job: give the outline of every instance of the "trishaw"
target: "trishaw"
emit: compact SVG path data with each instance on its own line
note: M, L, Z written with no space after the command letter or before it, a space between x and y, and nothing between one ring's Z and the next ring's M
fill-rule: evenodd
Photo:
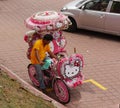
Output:
M70 91L69 93L70 88L74 88L82 84L84 79L82 72L83 66L84 64L83 57L81 54L77 54L75 53L69 56L68 55L66 50L65 49L66 44L67 42L64 36L63 35L63 30L65 30L71 23L67 16L66 16L59 12L53 11L41 11L34 14L30 17L25 20L25 24L27 28L32 29L26 33L24 37L24 40L28 43L29 47L27 51L27 56L29 60L32 47L34 43L37 39L41 39L44 35L44 34L48 33L52 34L53 38L54 38L52 42L50 44L51 49L53 52L59 59L58 61L54 59L53 58L51 64L48 69L44 70L45 69L42 70L44 74L44 80L47 87L52 87L57 98L60 103L67 104L70 100ZM28 67L28 73L30 78L32 82L35 87L39 87L39 85L40 85L36 76L36 70L34 66L35 65L29 64ZM45 55L49 56L48 54Z

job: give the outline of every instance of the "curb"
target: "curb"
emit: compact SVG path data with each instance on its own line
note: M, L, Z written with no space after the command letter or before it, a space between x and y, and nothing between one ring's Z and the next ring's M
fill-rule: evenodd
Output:
M47 101L51 102L56 108L68 108L66 107L60 103L51 98L43 93L32 86L28 83L22 79L9 69L3 65L1 63L0 68L0 69L6 72L9 77L13 79L18 81L24 89L25 89L36 96L40 97Z

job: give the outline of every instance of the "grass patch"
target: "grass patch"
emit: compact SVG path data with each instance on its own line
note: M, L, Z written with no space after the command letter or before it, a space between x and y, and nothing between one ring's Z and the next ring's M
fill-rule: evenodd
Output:
M18 82L14 80L9 78L9 77L5 72L1 71L0 72L0 108L55 108L52 103L49 102L44 100L41 98L34 95L23 88L21 86Z

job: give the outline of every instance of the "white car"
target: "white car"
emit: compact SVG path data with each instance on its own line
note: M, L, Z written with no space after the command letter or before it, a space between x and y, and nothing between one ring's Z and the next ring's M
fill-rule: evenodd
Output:
M67 30L67 31L71 31L73 32L78 28L86 29L90 30L95 31L106 33L117 35L119 35L120 37L120 0L75 0L65 5L61 10L61 11L63 14L68 16L72 23Z

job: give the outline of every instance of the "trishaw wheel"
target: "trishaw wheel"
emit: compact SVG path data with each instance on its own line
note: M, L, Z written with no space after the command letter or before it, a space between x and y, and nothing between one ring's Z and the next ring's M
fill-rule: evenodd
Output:
M40 83L39 85L39 80L38 82L36 75L37 77L35 66L31 64L28 66L28 72L30 79L35 87L39 87Z
M65 104L67 104L70 100L70 95L69 90L65 83L60 79L56 79L54 82L53 86L55 94L57 98L60 102L60 103Z

